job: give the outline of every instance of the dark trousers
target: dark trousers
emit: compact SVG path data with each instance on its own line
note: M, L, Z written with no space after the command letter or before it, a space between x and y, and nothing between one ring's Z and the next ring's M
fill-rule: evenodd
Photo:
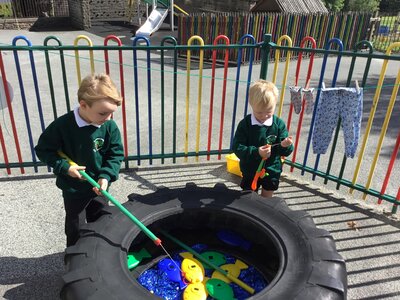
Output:
M66 199L64 197L64 205L66 213L65 222L65 232L67 239L67 247L71 246L75 244L79 238L79 233L80 229L83 224L96 221L100 216L104 214L104 208L108 205L105 196L97 196L92 198Z

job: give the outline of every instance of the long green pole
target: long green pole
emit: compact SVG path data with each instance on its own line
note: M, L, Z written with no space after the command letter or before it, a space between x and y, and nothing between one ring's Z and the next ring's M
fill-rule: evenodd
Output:
M123 213L141 229L157 246L161 245L161 240L154 235L146 226L142 223L130 212L115 199L110 193L105 190L101 189L99 184L87 174L84 170L80 170L79 173L94 187L98 188L100 191L102 195L103 195L110 201ZM77 165L75 162L70 159L67 155L60 151L58 151L58 153L62 158L66 159L71 166L76 165Z

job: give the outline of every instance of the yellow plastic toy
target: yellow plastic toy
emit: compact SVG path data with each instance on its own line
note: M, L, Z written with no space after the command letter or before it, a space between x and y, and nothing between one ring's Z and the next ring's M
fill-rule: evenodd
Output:
M231 277L238 278L242 269L247 269L248 265L238 259L237 259L234 264L230 264L222 265L221 268L222 269L228 273ZM219 279L227 283L231 283L231 280L224 275L219 272L215 271L214 271L212 275L212 279L213 278Z
M205 285L201 282L197 282L199 283L192 283L188 285L185 289L183 293L183 300L206 300L208 295Z
M203 266L197 259L193 258L185 258L182 262L181 267L182 271L184 274L185 279L190 283L196 283L201 282L205 279L204 278L205 271Z
M227 169L228 172L236 175L242 177L242 172L241 172L239 163L240 159L233 153L226 155Z

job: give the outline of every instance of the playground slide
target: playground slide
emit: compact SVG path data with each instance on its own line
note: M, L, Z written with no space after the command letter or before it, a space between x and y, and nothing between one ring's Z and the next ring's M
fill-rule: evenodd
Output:
M168 14L168 10L169 9L156 7L157 8L153 9L150 15L144 24L136 31L136 35L134 36L141 36L148 37L156 31L157 31L162 24L164 20Z

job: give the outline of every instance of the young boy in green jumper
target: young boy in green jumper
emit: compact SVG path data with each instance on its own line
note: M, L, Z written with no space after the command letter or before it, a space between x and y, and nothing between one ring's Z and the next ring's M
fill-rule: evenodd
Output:
M233 141L233 151L240 160L240 166L243 177L240 185L243 190L251 190L252 182L261 160L265 158L265 167L267 175L263 178L258 179L256 191L262 186L261 195L265 197L272 197L274 191L278 189L280 176L282 169L282 165L281 156L287 156L291 154L294 148L293 146L292 137L288 137L288 133L284 121L278 117L274 115L276 105L279 93L277 87L272 83L265 80L259 80L250 87L249 94L249 103L252 109L252 113L239 122Z
M53 173L57 175L56 184L62 191L66 213L65 222L65 231L67 238L67 247L75 244L79 237L79 230L84 221L92 222L100 217L107 202L99 190L83 179L78 171L83 170L97 182L103 190L107 190L111 182L117 180L121 164L124 158L120 132L115 122L111 119L112 115L121 104L122 100L115 85L107 74L90 75L82 80L78 93L79 105L72 111L60 117L51 123L41 135L35 149L38 158L49 166L53 168ZM77 163L77 166L70 166L67 161L56 153L60 150Z

